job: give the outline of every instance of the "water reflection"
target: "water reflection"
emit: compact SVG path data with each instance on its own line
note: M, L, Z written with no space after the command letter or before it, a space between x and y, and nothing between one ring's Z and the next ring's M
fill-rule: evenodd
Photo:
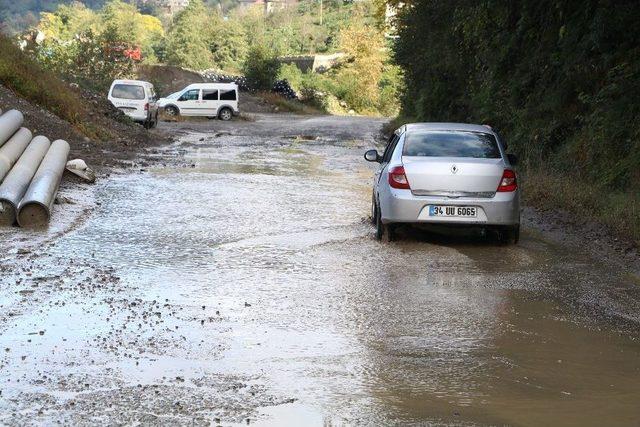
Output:
M348 423L374 425L430 421L436 423L549 424L559 420L580 424L613 421L625 424L640 415L633 403L640 392L638 346L632 337L618 335L606 321L597 322L568 302L594 297L593 280L609 285L620 279L571 255L556 253L548 244L527 236L519 247L496 246L484 238L457 239L412 234L398 243L381 244L373 240L371 227L366 223L370 197L370 171L362 164L360 149L345 144L297 143L267 139L259 145L238 137L219 137L216 143L195 141L186 153L194 168L170 168L116 178L101 184L97 194L100 206L84 228L61 239L55 250L59 256L87 259L104 266L115 266L130 294L145 300L167 300L217 320L201 328L188 323L183 336L188 344L172 348L167 360L155 362L160 366L175 364L182 374L241 375L268 385L275 395L297 398L295 405L278 405L264 416L281 425L297 425L302 418L315 425ZM216 342L215 351L194 344Z

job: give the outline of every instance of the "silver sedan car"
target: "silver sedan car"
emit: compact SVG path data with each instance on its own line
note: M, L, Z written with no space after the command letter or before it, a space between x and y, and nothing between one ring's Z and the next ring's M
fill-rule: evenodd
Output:
M382 156L375 150L368 150L364 156L367 161L380 163L379 167L375 174L372 201L372 220L376 226L376 237L380 240L386 235L390 241L394 238L396 226L401 223L430 224L472 225L496 231L501 241L518 243L520 223L519 188L513 167L517 162L516 156L505 153L506 146L489 126L452 123L415 123L404 125L393 133Z

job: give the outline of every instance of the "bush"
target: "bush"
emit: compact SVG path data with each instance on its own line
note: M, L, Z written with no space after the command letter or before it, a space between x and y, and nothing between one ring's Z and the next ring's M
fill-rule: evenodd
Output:
M280 67L278 75L278 79L283 80L287 80L292 88L297 92L300 93L303 87L303 83L305 79L305 75L296 65L292 64L284 64Z
M390 117L397 116L400 110L400 97L404 90L403 79L401 70L398 66L390 64L386 64L379 83L379 96L377 109L382 115Z
M254 90L271 90L274 84L277 79L280 67L280 63L274 53L263 44L258 43L252 46L249 50L243 69L249 87Z

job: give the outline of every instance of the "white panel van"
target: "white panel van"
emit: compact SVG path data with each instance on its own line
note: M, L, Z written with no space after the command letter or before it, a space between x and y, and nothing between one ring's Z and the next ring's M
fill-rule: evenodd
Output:
M152 84L148 82L136 80L114 80L109 90L108 99L115 107L119 109L136 122L142 123L146 128L150 128L158 124L158 110L156 93Z
M166 98L162 98L159 102L164 108L165 113L170 116L194 116L217 117L222 120L229 120L235 115L239 113L238 105L239 95L238 86L234 83L199 83L189 85L181 91Z

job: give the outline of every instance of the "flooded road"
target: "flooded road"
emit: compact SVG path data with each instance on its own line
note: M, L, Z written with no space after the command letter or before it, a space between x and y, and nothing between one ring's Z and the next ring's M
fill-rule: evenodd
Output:
M3 232L0 286L0 424L116 424L316 426L426 424L465 425L638 425L640 421L640 280L624 269L595 260L585 253L547 240L529 225L518 246L501 246L482 236L432 234L405 229L399 242L378 243L369 222L371 166L362 160L362 152L373 145L382 120L361 118L279 116L260 116L256 122L190 122L162 125L180 136L178 143L152 154L159 165L102 179L87 198L94 207L85 219L53 226L48 233L24 235L12 230Z

